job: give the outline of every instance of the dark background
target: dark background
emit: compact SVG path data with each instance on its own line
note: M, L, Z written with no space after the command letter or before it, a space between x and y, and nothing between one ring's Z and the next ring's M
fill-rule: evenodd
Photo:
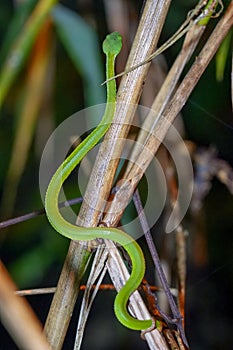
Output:
M233 284L233 245L232 241L233 225L233 198L227 187L214 177L208 194L203 200L201 210L195 218L189 212L184 222L189 231L188 244L186 321L187 335L192 349L218 350L233 348L232 296ZM33 288L55 286L57 282L68 247L68 241L55 234L47 222L46 217L42 215L29 221L12 226L0 231L0 256L19 288ZM230 68L231 64L229 55L227 62L224 78L220 83L215 80L215 61L213 60L182 111L186 134L185 139L193 142L198 148L214 146L217 153L216 157L225 161L229 166L233 166L233 124L230 95ZM53 37L54 48L53 59L53 91L51 99L53 107L53 124L57 125L71 114L89 105L105 102L105 90L96 86L92 86L93 100L85 98L85 84L81 67L78 72L54 30ZM99 293L93 307L84 338L83 349L146 349L147 345L140 339L139 335L122 327L114 317L113 306L115 292L105 291ZM38 174L41 150L44 146L40 142L38 122L35 127L32 143L27 155L27 162L20 180L13 209L1 216L2 220L36 210L43 206L39 193ZM9 92L0 114L0 195L2 195L12 150L21 100L20 91L23 87L27 71L25 67ZM65 6L81 16L96 33L96 44L100 49L101 41L109 30L103 1L61 1ZM172 3L161 38L161 44L176 30L185 18L188 11L195 5L195 1L176 0ZM0 45L4 43L6 32L15 14L13 1L4 1L0 2ZM39 318L44 322L53 296L45 295L28 298ZM139 18L142 1L124 0L125 5L129 10L133 37ZM0 350L17 349L7 333L0 325ZM77 305L67 337L64 349L72 348L79 305ZM165 57L170 67L182 44L182 40L165 52ZM102 81L104 76L104 58L99 48L98 78ZM148 274L149 283L154 283L153 274ZM211 24L205 35L208 36L214 24ZM71 184L67 191L72 194ZM163 251L163 247L158 245L158 249Z

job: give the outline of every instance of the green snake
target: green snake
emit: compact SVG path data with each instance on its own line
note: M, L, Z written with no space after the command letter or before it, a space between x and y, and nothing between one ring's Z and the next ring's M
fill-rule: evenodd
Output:
M152 324L152 320L137 320L128 313L127 306L129 296L137 289L141 282L145 272L145 263L144 256L140 247L132 237L120 230L115 228L100 227L82 227L74 225L64 219L59 210L58 204L59 194L64 182L75 168L89 151L97 144L107 131L114 117L116 105L116 84L115 80L111 80L107 85L107 101L105 111L101 121L97 127L92 131L90 135L85 138L57 169L48 186L45 198L45 208L48 219L50 223L57 232L66 237L73 240L86 241L97 239L106 239L114 241L123 247L126 251L131 259L132 265L132 269L130 277L122 288L118 293L115 299L114 306L115 315L122 324L127 327L134 330L144 330L150 328ZM108 35L103 43L103 50L106 55L106 80L114 76L114 69L115 59L122 47L122 39L119 33L115 32Z

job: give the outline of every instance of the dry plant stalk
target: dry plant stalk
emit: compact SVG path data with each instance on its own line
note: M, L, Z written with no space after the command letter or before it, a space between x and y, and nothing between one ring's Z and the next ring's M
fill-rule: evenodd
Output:
M124 102L117 105L116 118L113 125L105 137L105 141L101 147L85 195L86 201L82 207L77 223L86 227L97 225L103 209L103 198L107 199L110 191L114 174L118 163L115 159L120 158L121 150L115 140L126 137L128 129L123 124L129 125L133 115L127 110L130 103L137 104L140 96L144 80L148 70L149 64L139 68L135 71L123 77L118 92L118 102ZM46 324L45 330L50 343L55 350L61 349L63 342L78 293L78 289L80 281L80 274L84 272L87 261L90 255L89 247L77 242L71 242L67 257L64 265ZM182 108L216 51L218 47L232 25L233 21L233 2L231 1L227 11L216 27L201 53L180 85L168 106L161 115L156 125L154 136L148 139L145 147L155 153L167 132L170 125ZM150 0L146 2L139 27L128 62L127 68L142 61L152 53L158 39L167 11L170 1L156 1ZM142 165L141 170L135 165L129 170L129 177L138 180L131 183L130 189L126 192L122 192L122 198L118 197L123 212L130 197L151 160L140 153L138 164ZM121 216L117 214L109 220L106 216L104 220L115 227ZM86 204L92 203L92 209ZM111 207L111 212L114 212L114 207ZM82 254L81 258L77 254ZM119 208L119 202L116 207Z
M109 256L107 264L108 269L112 280L115 287L118 292L122 287L123 282L127 281L129 277L129 273L125 265L119 252L116 248L113 242L109 241L105 242L107 248L109 252ZM149 319L151 316L139 292L135 291L129 298L129 308L135 317L139 319ZM151 331L143 335L148 345L150 350L168 350L168 346L166 342L160 332L156 328Z
M16 287L13 282L7 271L0 260L0 317L1 321L5 327L11 335L17 345L20 349L29 350L33 349L42 350L51 350L42 331L42 326L31 308L27 301L21 297L15 295Z
M212 34L199 55L181 83L173 97L164 110L164 111L157 119L157 114L155 115L156 119L156 123L150 137L146 141L143 146L146 152L140 151L137 160L128 170L126 174L124 174L124 182L122 186L119 186L116 198L121 204L122 212L115 216L107 213L103 220L110 226L115 226L118 222L134 191L156 152L174 120L183 107L212 58L216 52L222 41L232 26L233 22L233 2L231 2L224 15L217 25ZM118 209L119 205L113 200L111 203L110 213L114 213L116 208ZM154 103L150 113L154 116ZM124 193L124 187L127 187L128 191ZM127 181L131 184L127 186Z

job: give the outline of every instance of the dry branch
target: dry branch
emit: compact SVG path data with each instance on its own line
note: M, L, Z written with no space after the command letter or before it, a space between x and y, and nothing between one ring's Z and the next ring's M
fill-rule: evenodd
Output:
M42 326L31 308L27 301L21 297L15 295L15 290L17 289L7 271L0 260L0 319L3 324L14 340L20 349L29 350L35 349L40 350L49 350L51 349L42 331Z

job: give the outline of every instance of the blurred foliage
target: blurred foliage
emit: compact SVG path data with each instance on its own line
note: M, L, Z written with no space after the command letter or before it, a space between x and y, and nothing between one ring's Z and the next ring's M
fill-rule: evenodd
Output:
M10 87L0 111L0 139L1 169L0 174L1 220L43 207L39 192L38 175L40 157L47 138L55 127L71 114L83 108L100 103L105 102L105 88L100 86L104 78L104 60L101 50L101 42L109 28L105 16L103 1L70 1L66 0L54 7L49 18L44 19L40 32L47 26L47 31L41 36L36 35L30 46L25 51L25 57L14 81ZM231 299L229 288L233 288L232 259L233 246L232 242L233 222L232 218L233 198L219 181L214 181L212 189L204 204L208 251L208 264L197 269L190 262L190 290L188 290L188 301L191 305L188 310L188 323L193 349L227 349L226 344L233 339L229 332L228 316L223 316L227 309L233 311L226 301ZM27 287L55 285L67 250L68 241L53 232L43 216L2 230L0 236L0 250L1 258L7 266L17 284L22 288ZM213 60L183 110L183 117L186 129L186 137L198 146L215 145L220 156L233 166L233 124L230 91L230 55L226 55L224 74L221 73L221 81L216 81L216 68ZM37 1L29 0L22 2L3 0L0 4L0 70L4 68L4 62L28 17L32 12ZM185 18L189 10L195 5L196 1L177 0L172 3L161 38L161 44L173 34ZM213 335L213 323L207 328L211 318L215 319L217 328L220 322L225 325L226 332L222 331L224 341L219 345ZM164 54L170 66L181 47L181 41L173 46ZM213 299L208 306L209 318L203 313L199 316L195 314L195 308L201 309L214 289ZM130 4L139 16L143 1L124 1ZM37 84L41 75L43 78L33 96L31 84ZM32 105L34 110L27 115L29 119L25 121L23 111L28 109ZM73 185L69 184L67 190L72 198ZM17 168L8 171L13 158L13 165L17 162ZM45 70L38 76L43 61ZM22 124L27 127L26 131L20 131ZM205 36L209 35L212 29L210 25ZM202 316L206 324L199 322ZM217 304L217 315L213 312ZM221 298L217 298L219 289ZM21 150L18 145L25 145ZM202 336L195 338L195 333ZM47 50L44 45L47 39Z
M38 152L43 148L43 143L46 139L39 135L45 133L47 137L51 131L44 128L53 124L53 119L58 113L56 109L56 102L51 102L51 94L58 100L64 101L67 95L72 95L72 105L70 111L105 101L105 90L99 86L104 79L100 44L97 35L94 29L75 12L59 5L52 10L50 22L45 19L42 25L41 35L37 37L34 47L30 36L30 45L23 44L28 40L27 31L22 30L27 20L28 16L32 16L35 8L36 1L29 0L20 5L15 4L15 11L8 5L8 12L12 11L12 18L8 18L7 34L2 39L1 52L2 72L1 77L5 75L5 59L14 55L14 51L18 41L17 34L26 32L20 36L23 48L23 55L24 59L19 67L12 66L12 70L16 69L15 76L19 75L18 79L10 89L1 112L1 150L2 154L1 165L2 218L27 211L42 205L39 198L37 179L39 156ZM46 245L48 248L48 240L43 240L35 246L30 238L31 234L36 235L35 228L29 224L24 234L30 245L24 243L20 235L21 246L25 247L23 255L21 249L14 256L14 262L12 262L12 271L17 282L21 285L38 282L38 272L41 276L50 266L54 262L59 251L54 250L56 254L46 254ZM64 85L57 88L56 80L69 85L64 78L68 74L71 79L71 89L64 89ZM63 59L55 68L55 57L60 54L60 44L66 50L66 54L62 52ZM76 93L72 93L72 79L76 80ZM6 4L2 3L1 13L6 12ZM27 192L27 199L23 194L26 188L31 190ZM6 246L11 247L12 242L10 238ZM40 259L45 263L39 267L38 263ZM21 228L16 227L12 230L21 232ZM54 41L57 41L57 49L54 49ZM68 72L64 70L69 63ZM64 111L62 118L68 113ZM10 229L5 232L9 236ZM37 191L35 199L34 189ZM51 92L56 87L57 91ZM48 24L52 21L52 27ZM44 230L38 227L38 231ZM9 250L7 256L11 256ZM43 74L41 69L44 65ZM31 201L28 206L27 201Z
M36 14L43 13L43 9L38 11L37 1L29 0L20 4L5 2L1 2L1 13L10 14L4 18L6 27L5 36L1 35L1 77L7 76L6 65L16 56L23 57L19 64L12 65L9 75L13 75L12 82L5 86L8 92L1 111L1 191L2 197L1 214L2 218L26 212L43 205L39 199L38 184L38 168L41 150L46 139L43 135L48 136L59 112L56 101L64 101L69 95L68 102L72 105L68 112L62 109L62 119L69 113L83 107L103 102L105 98L105 89L99 86L104 79L100 43L95 30L75 12L59 4L51 11L51 17L44 17L36 31L37 21L30 21ZM38 277L43 275L59 255L59 249L54 249L54 255L49 252L48 247L56 247L56 243L51 245L43 232L49 230L46 225L36 226L32 222L25 225L26 229L20 226L8 229L0 237L4 240L3 251L8 251L6 255L15 279L22 287L32 283L38 283ZM12 230L14 242L18 241L18 250L11 255L12 245ZM5 91L4 83L9 78L1 79L1 86L0 91ZM55 242L60 242L60 238L54 235ZM32 236L37 237L37 243L33 242ZM39 231L43 238L38 238ZM72 92L74 84L76 92ZM60 52L61 48L67 52ZM59 63L60 55L63 59ZM35 32L34 37L30 32ZM26 23L27 29L23 29ZM39 264L40 258L43 264Z

